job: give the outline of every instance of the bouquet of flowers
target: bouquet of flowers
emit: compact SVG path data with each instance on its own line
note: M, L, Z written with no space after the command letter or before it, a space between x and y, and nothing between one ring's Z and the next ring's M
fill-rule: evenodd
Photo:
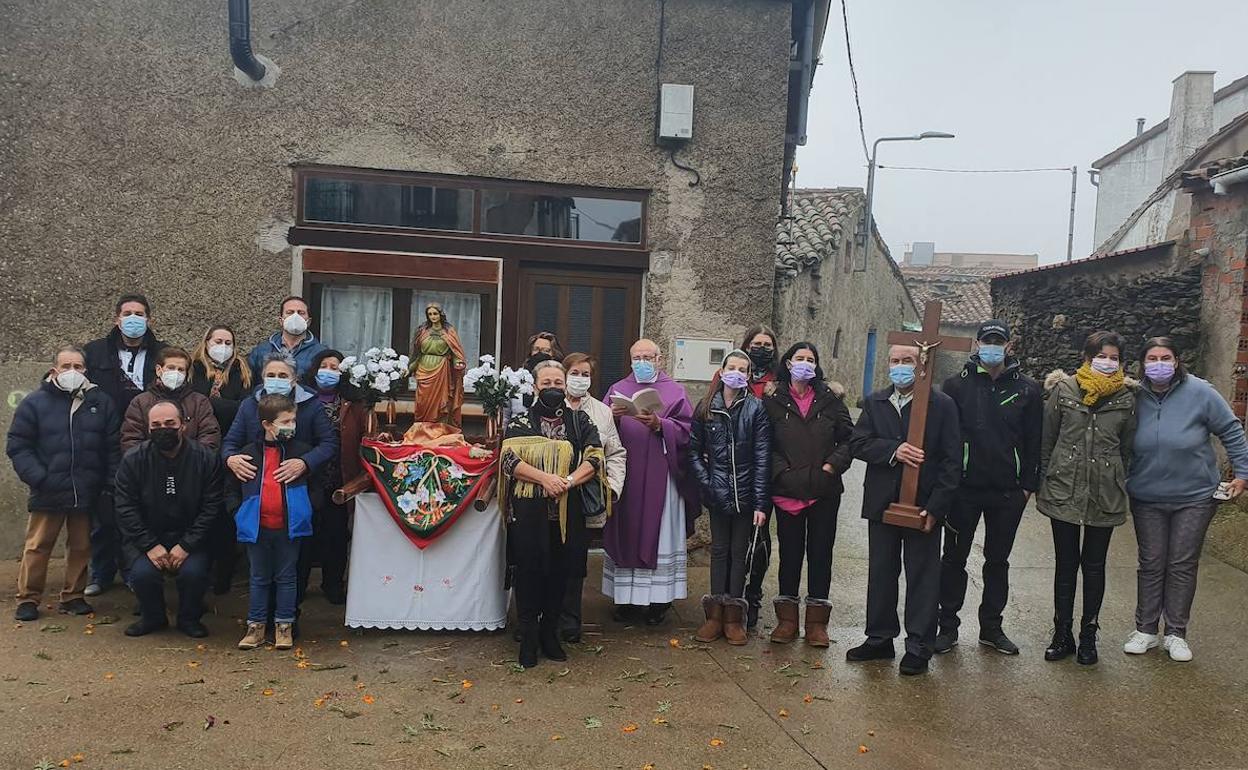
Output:
M408 356L399 354L393 349L372 347L360 357L350 355L342 360L339 368L341 372L348 375L350 383L359 390L364 400L370 403L376 403L384 399L392 398L406 387L410 361Z
M500 374L495 368L495 358L490 355L481 355L480 365L468 370L464 377L464 386L466 391L474 392L482 404L487 415L495 415L518 396L534 394L534 381L532 375L525 369L514 370L510 367L505 367Z

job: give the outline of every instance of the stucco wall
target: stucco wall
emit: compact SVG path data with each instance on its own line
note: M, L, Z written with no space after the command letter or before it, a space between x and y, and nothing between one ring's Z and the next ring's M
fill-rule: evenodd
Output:
M844 385L847 391L847 403L854 404L863 394L864 370L869 330L877 330L873 390L887 383L887 333L901 329L904 321L917 321L918 315L890 256L877 239L865 271L849 272L844 271L844 254L839 251L794 277L779 279L776 287L775 326L782 348L801 340L809 340L819 346L822 366L828 378ZM838 356L832 357L837 329L842 337Z
M227 48L226 4L157 0L49 0L6 13L0 64L0 165L6 172L0 207L0 304L0 377L16 377L15 361L40 360L60 341L95 338L106 330L119 292L143 289L154 303L154 328L167 340L190 344L212 320L227 320L249 344L273 324L274 304L291 287L291 253L282 236L293 217L290 164L298 161L650 189L649 238L653 256L645 307L646 331L669 346L674 335L737 336L747 324L771 315L775 215L783 156L791 4L782 0L667 0L661 72L656 72L660 5L652 0L360 0L271 0L253 5L256 50L280 64L282 73L273 90L246 90L234 81ZM694 139L680 156L703 174L698 188L654 146L656 85L659 80L696 86ZM0 510L0 554L14 551L13 510Z
M1166 146L1166 132L1161 132L1134 148L1100 170L1097 190L1093 244L1098 249L1127 219L1161 182Z

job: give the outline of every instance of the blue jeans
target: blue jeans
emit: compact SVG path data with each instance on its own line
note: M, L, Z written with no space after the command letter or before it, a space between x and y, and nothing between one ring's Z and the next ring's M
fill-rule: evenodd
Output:
M90 572L90 582L106 587L112 584L120 566L124 583L126 582L125 567L121 557L120 536L113 511L113 499L111 495L101 495L92 519L92 529L90 535L91 549Z
M174 579L178 588L179 600L177 619L178 623L199 621L203 613L203 599L210 582L210 557L206 551L197 551L188 555ZM131 564L129 571L129 582L139 601L142 618L146 623L159 624L167 622L164 594L164 581L168 574L156 568L144 553Z
M285 529L268 529L260 528L256 543L247 544L250 569L248 622L266 623L269 615L271 588L274 596L273 618L275 623L293 623L296 618L298 583L298 564L301 547L298 540L292 540Z

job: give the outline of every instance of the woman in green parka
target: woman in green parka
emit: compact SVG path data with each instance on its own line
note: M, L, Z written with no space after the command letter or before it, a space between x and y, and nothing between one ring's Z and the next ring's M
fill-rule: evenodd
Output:
M1107 553L1113 529L1125 522L1128 509L1126 482L1136 426L1134 383L1123 376L1124 338L1112 331L1096 331L1086 339L1083 351L1084 362L1072 376L1056 370L1046 378L1046 403L1043 422L1041 464L1042 481L1037 497L1037 509L1050 518L1056 557L1054 635L1044 657L1053 662L1077 652L1072 629L1077 576L1083 571L1083 605L1076 661L1086 665L1097 663L1096 639L1099 613L1104 595Z

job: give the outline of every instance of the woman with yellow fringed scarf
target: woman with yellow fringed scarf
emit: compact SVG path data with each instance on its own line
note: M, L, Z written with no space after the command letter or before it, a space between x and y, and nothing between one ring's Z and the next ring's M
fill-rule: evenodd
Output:
M611 492L606 483L605 463L598 431L586 413L568 408L565 402L565 371L558 361L550 360L536 363L533 373L538 396L530 410L515 416L508 424L502 447L499 500L508 524L508 552L520 629L519 664L527 669L536 665L539 648L549 660L562 661L568 659L559 642L558 625L569 575L586 574L585 517L602 513L588 508L604 508Z
M1135 383L1123 375L1124 345L1122 336L1112 331L1096 331L1087 338L1083 351L1084 361L1072 377L1057 369L1045 379L1046 396L1041 447L1041 486L1037 496L1037 509L1051 519L1056 561L1054 584L1055 609L1053 638L1045 653L1046 660L1059 661L1075 653L1079 664L1089 665L1097 662L1096 638L1099 612L1104 594L1107 553L1113 529L1125 522L1128 509L1126 483L1136 427ZM1078 648L1072 631L1076 581L1081 569L1083 578L1083 603Z

